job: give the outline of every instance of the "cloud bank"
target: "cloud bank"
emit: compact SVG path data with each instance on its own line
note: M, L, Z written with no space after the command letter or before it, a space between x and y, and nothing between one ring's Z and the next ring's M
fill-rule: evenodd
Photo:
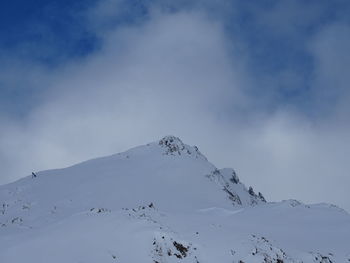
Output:
M203 153L217 166L235 168L244 182L254 186L271 200L294 198L307 202L331 202L350 210L349 194L346 188L350 183L350 165L347 159L350 153L348 69L350 62L348 48L350 40L349 22L338 18L312 29L306 26L323 16L321 4L317 12L306 9L302 19L295 15L301 7L293 4L292 9L279 3L267 9L255 5L251 10L257 29L272 33L279 38L288 37L296 43L303 34L302 43L292 45L308 56L311 62L309 66L301 66L310 74L302 74L291 56L286 62L269 62L262 52L251 47L253 38L257 41L256 49L264 49L265 42L259 44L259 35L248 35L233 29L235 14L224 11L228 4L224 1L215 9L206 1L193 1L192 5L179 4L175 5L155 3L147 7L147 12L131 23L120 24L118 17L124 13L121 1L103 1L87 13L91 28L102 41L101 49L81 59L74 59L60 67L52 68L33 62L6 58L14 67L1 68L1 82L12 87L31 85L37 92L28 95L29 108L21 117L13 117L4 110L0 117L0 156L1 170L0 183L7 183L35 171L65 166L91 158L118 152L134 146L156 140L167 134L173 134L182 138L184 142L198 145ZM285 18L287 13L291 23L277 23ZM271 58L278 60L278 48L275 55ZM282 66L277 71L274 63Z

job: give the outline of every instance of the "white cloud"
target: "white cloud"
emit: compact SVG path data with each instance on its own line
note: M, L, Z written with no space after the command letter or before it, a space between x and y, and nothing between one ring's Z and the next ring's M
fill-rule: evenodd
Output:
M236 78L225 45L225 37L219 25L208 20L200 14L194 13L163 14L155 13L153 18L146 24L111 32L106 39L104 48L97 54L84 61L73 64L51 75L51 84L46 93L46 102L38 106L29 116L25 123L6 125L12 128L7 128L2 137L6 147L1 147L3 155L15 160L9 173L11 178L18 178L33 169L40 169L69 164L90 157L113 152L156 138L162 134L191 130L204 130L206 125L213 122L213 118L221 109L223 103L242 101L242 97L235 86ZM199 128L191 127L195 123ZM18 172L13 176L13 169Z
M55 71L42 70L33 77L29 74L29 80L46 87L44 103L40 103L24 120L12 120L2 116L0 130L0 160L2 164L1 183L17 179L35 170L47 169L69 165L90 158L113 153L157 139L166 134L175 134L188 143L195 143L218 166L230 166L236 168L243 181L254 186L272 199L298 198L308 202L329 201L350 209L349 195L344 187L350 183L348 172L350 165L345 158L349 155L349 135L347 125L342 125L337 119L343 108L326 120L311 120L298 111L282 106L273 112L260 106L272 98L256 97L245 89L258 82L245 63L245 55L234 57L221 23L202 12L188 11L173 13L155 10L145 22L102 32L104 46L100 51ZM343 68L350 61L341 59L341 68L337 69L339 53L333 54L334 48L344 44L332 41L339 29L329 29L321 32L312 49L319 66L315 70L314 87L325 86L322 76L333 68L331 77L345 85L349 82ZM299 84L301 80L295 80L292 72L285 72L269 83L282 81L291 86ZM343 87L338 94L347 93ZM340 80L339 71L345 80ZM255 89L265 89L262 85Z

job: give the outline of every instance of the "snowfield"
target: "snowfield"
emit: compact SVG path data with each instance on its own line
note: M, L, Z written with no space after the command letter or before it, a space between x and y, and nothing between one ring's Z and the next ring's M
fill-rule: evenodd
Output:
M333 205L326 204L306 205L295 200L276 202L266 202L263 195L242 183L233 169L218 169L201 154L197 147L184 144L180 139L173 136L166 136L160 141L137 147L115 155L91 160L66 168L39 172L35 178L29 176L10 184L0 186L0 263L198 263L328 263L350 263L350 217L347 212Z

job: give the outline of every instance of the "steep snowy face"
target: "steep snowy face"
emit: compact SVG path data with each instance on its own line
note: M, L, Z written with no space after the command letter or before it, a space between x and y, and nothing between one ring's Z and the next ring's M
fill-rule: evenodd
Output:
M266 202L265 198L263 196L260 192L257 195L254 191L252 187L249 187L249 191L240 181L236 173L233 169L229 168L219 169L215 169L211 171L206 176L223 190L227 194L228 198L232 201L232 205L254 205ZM178 137L172 136L166 136L158 142L159 146L163 148L165 152L162 154L177 156L185 155L186 156L203 160L207 162L207 158L200 152L197 146L190 146L183 143Z
M214 181L222 187L222 188L228 195L233 204L243 205L247 206L248 205L255 205L266 202L265 198L260 192L256 194L251 186L247 189L245 185L240 182L238 177L236 173L233 169L229 168L226 168L218 170L214 170L208 177Z

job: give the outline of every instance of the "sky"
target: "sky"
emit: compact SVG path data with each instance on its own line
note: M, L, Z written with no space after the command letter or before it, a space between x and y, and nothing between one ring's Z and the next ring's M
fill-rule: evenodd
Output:
M264 194L269 201L276 201L293 198L308 203L329 202L350 211L350 158L350 51L350 3L346 0L287 0L283 1L197 0L180 1L156 0L76 0L38 0L34 1L14 0L3 5L0 14L0 184L10 183L35 171L68 166L84 160L120 152L135 146L157 140L169 134L180 137L185 143L197 146L218 168L233 167L243 182Z

